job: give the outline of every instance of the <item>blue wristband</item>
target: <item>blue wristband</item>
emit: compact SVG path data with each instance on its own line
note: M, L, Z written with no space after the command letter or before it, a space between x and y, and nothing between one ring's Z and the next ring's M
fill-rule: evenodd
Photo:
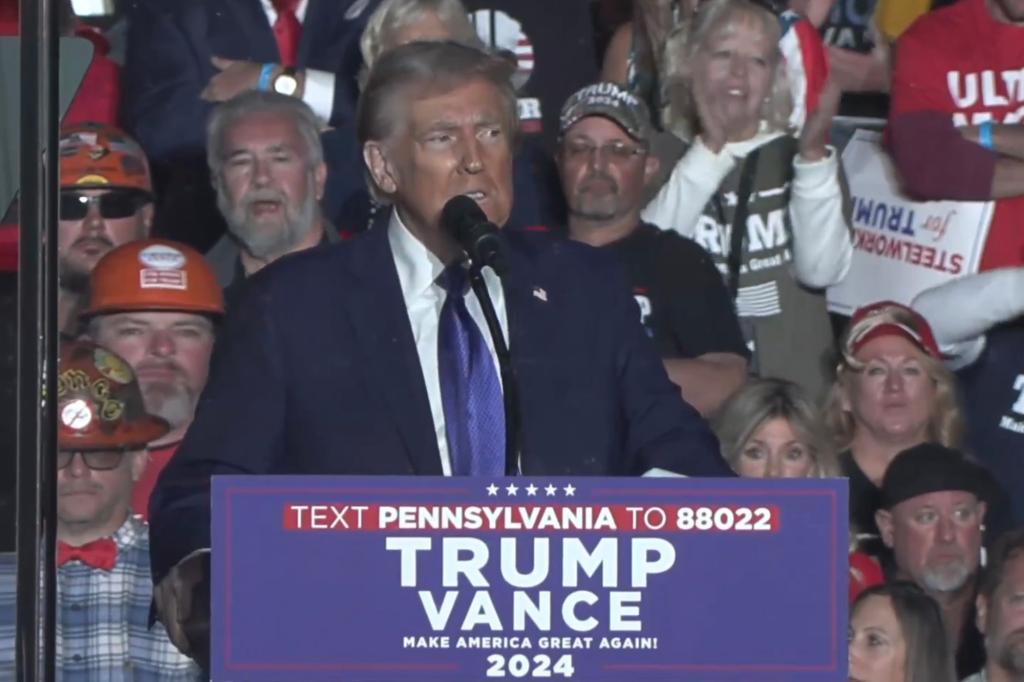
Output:
M258 89L261 91L267 91L270 87L270 80L276 64L270 63L262 65L258 83Z
M979 144L986 149L992 150L994 146L993 137L993 122L989 120L980 124L979 129Z

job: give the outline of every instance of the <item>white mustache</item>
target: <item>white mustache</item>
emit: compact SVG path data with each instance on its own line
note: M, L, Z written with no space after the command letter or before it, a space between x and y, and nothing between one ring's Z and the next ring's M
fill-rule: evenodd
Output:
M287 205L286 197L279 191L271 189L254 190L241 199L241 207L247 209L255 203L269 201L276 202Z

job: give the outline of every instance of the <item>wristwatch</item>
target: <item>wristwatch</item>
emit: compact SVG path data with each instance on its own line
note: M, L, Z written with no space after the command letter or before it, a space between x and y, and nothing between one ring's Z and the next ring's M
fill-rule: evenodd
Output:
M272 80L271 87L273 91L283 95L290 96L294 95L298 88L298 81L296 77L296 69L293 67L285 67L281 73Z

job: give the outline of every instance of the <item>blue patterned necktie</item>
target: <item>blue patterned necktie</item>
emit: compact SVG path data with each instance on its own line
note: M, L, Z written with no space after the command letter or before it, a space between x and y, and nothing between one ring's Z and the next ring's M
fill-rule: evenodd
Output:
M505 443L505 430L503 396L494 361L481 331L470 315L465 303L465 295L468 289L468 273L461 264L447 266L437 281L447 294L440 316L438 347L439 376L449 452L453 475L498 476L504 475Z

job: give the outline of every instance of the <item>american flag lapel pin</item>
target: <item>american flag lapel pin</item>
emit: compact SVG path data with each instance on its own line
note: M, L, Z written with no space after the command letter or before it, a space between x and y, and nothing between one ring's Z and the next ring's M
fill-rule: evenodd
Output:
M540 287L534 286L532 292L533 296L541 301L546 302L548 301L548 298L546 290Z

